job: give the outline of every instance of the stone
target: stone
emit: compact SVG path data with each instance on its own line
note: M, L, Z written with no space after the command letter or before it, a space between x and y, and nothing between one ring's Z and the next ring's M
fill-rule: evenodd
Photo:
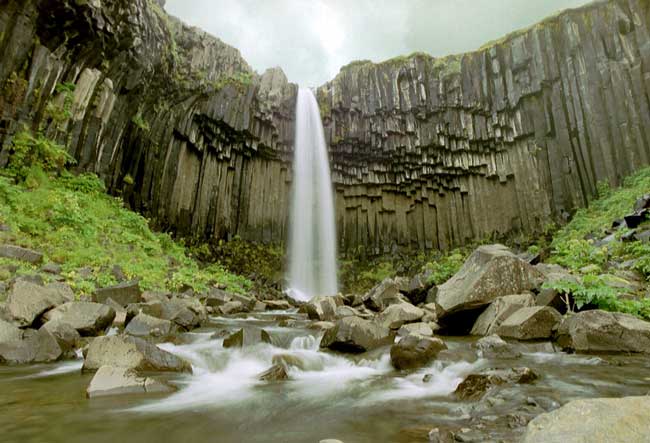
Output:
M583 353L650 353L650 323L628 314L615 313L599 310L590 310L567 316L562 321L558 328L556 340L562 349Z
M125 307L132 303L138 303L142 301L142 292L140 289L139 282L137 281L124 282L114 286L97 289L93 295L92 300L97 303L105 303L110 298L114 300L117 303Z
M297 356L289 354L278 354L273 356L272 361L273 365L279 365L283 366L288 369L293 367L302 370L306 370L307 366L304 360Z
M34 265L42 264L43 258L43 254L39 252L13 245L4 244L6 245L0 245L0 257L21 261Z
M305 312L311 320L326 321L334 320L336 317L336 310L338 306L336 297L326 296L318 296L313 298L302 306L300 310L301 312Z
M111 326L116 314L114 310L109 306L102 304L90 302L68 302L48 312L44 317L48 321L59 321L68 324L78 331L82 336L93 336L104 332Z
M284 300L264 300L263 303L265 303L268 311L269 310L275 311L278 310L288 310L293 309L291 305L288 301Z
M289 377L286 369L284 365L275 364L271 368L259 375L259 380L270 382L271 381L278 381L287 380Z
M388 328L371 321L355 317L346 317L341 319L337 320L334 327L326 330L325 334L321 340L320 347L342 352L346 352L357 353L369 351L393 343L394 339L394 333Z
M380 283L363 296L363 301L366 307L375 311L381 311L392 304L407 302L406 297L402 296L400 292L400 284L395 279L387 278Z
M115 279L118 283L123 283L127 281L128 279L120 265L114 264L111 268L111 274Z
M507 248L502 245L489 245L477 248L468 259L457 274L438 288L437 303L440 308L439 316L443 317L452 313L480 308L489 304L496 299L503 296L523 293L538 287L543 279L543 275L531 265L517 257Z
M38 330L28 329L24 331L21 339L4 342L0 342L0 362L15 364L48 363L59 360L63 356L63 352L56 339L48 330L42 327Z
M98 337L91 341L84 359L83 371L95 371L105 365L130 369L137 371L162 372L175 372L192 373L192 367L188 362L166 351L160 349L154 345L140 338L130 336L119 335Z
M86 391L87 397L92 398L120 395L154 393L172 392L175 390L171 386L152 378L147 378L138 376L137 372L131 369L122 367L115 367L106 365L99 368L92 379Z
M0 319L0 343L4 343L16 341L20 341L23 336L23 330L22 330L13 324Z
M46 263L40 270L41 272L54 275L58 275L61 274L62 270L61 266L57 264L53 263Z
M318 321L320 322L314 322L309 326L311 329L326 330L330 329L335 327L335 323L331 322L322 322Z
M230 335L224 339L223 346L225 348L240 347L240 348L253 346L262 343L273 344L271 337L265 330L252 328L243 328L238 331Z
M196 299L174 297L162 303L162 312L160 318L171 321L185 330L190 330L200 326L202 322L207 319L207 312L204 306Z
M231 293L230 296L232 297L233 301L237 301L241 303L246 311L250 311L254 306L257 300L253 297L249 295L245 295L236 293Z
M520 308L525 307L530 307L535 305L535 298L530 294L517 294L500 297L494 300L482 314L477 319L471 331L471 335L475 335L484 336L492 334L500 326L503 321Z
M416 307L409 303L400 303L389 306L378 316L377 321L383 326L392 329L399 329L403 324L416 322L422 319L425 314L424 310Z
M409 281L408 290L404 293L410 302L415 305L425 303L427 298L428 292L434 284L430 282L431 271L426 271L416 275Z
M480 374L470 374L459 384L454 393L459 399L466 400L477 400L483 397L492 387L507 384L531 384L540 377L530 368L523 367L504 370L489 370Z
M359 310L349 306L337 306L335 313L335 319L338 319L351 316L354 316L367 319L373 317L373 314L366 312L362 312Z
M238 301L231 301L224 304L219 308L219 312L223 315L233 315L245 312L245 308L243 304Z
M59 320L52 320L45 323L42 327L50 332L54 336L63 352L72 357L74 349L81 343L81 337L77 330L69 324Z
M561 313L550 307L544 307L537 306L531 307L521 308L505 319L495 332L502 337L514 338L521 340L528 340L549 339L553 334L554 328L559 324L562 319Z
M129 335L144 338L165 338L171 336L176 330L175 324L168 320L161 319L141 313L130 321L124 332Z
M65 302L65 298L55 289L41 286L19 279L15 283L8 296L6 306L8 314L21 326L25 327L30 326L43 314L49 310Z
M521 357L521 353L513 349L513 347L496 334L481 338L475 343L475 347L478 349L479 357L491 359L513 359Z
M220 307L229 302L233 300L230 294L225 291L221 289L216 288L212 288L206 296L205 301L206 306L215 307Z
M115 311L115 316L112 323L112 327L124 328L127 324L127 310L122 306L113 300L109 298L105 304L110 307ZM138 314L134 314L129 320L129 321L137 315Z
M415 334L424 336L429 337L433 336L434 331L430 323L418 322L420 323L415 323L405 324L399 328L397 335L401 337L410 335L411 334Z
M650 434L650 397L646 396L634 397L574 400L555 410L541 415L532 420L528 425L523 439L523 443L562 443L583 442L588 443L635 442L647 441Z
M634 211L636 212L640 212L644 209L649 209L650 207L650 194L647 194L643 196L636 200L634 207Z
M392 346L390 352L391 362L394 367L399 370L418 368L424 366L434 359L441 351L447 349L445 343L439 338L428 337L416 334L410 334Z

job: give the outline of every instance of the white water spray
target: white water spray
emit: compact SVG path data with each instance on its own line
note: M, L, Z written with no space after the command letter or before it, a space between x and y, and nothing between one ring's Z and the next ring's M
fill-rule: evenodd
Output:
M291 228L289 239L289 294L296 299L306 301L317 295L335 295L337 291L336 237L333 194L327 150L319 108L315 97L311 89L299 88L296 112L296 123L293 189L293 195L290 224Z

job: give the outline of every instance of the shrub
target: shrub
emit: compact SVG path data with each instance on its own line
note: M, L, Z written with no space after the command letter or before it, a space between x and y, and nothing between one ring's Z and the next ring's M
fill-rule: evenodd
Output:
M69 155L64 146L58 144L39 133L35 135L25 129L14 136L11 153L6 173L18 182L23 182L27 179L31 171L32 175L36 169L49 174L61 172L65 166L74 163L74 159Z

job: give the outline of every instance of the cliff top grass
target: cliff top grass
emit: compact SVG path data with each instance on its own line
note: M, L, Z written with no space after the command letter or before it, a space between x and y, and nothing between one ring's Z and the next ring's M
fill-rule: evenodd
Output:
M139 278L141 287L149 290L178 291L188 287L201 292L216 284L225 285L229 290L242 293L252 288L251 282L228 272L219 264L202 266L182 243L176 242L167 234L153 232L145 218L126 208L121 199L107 195L103 182L94 174L73 175L62 168L73 162L62 147L42 136L23 131L14 138L14 151L9 164L0 177L0 222L8 227L10 231L1 233L0 242L14 244L42 252L45 256L45 263L52 262L61 265L65 279L79 296L91 294L96 288L117 283L111 272L113 265L119 265L129 279ZM39 269L4 259L0 263L19 265L19 273L33 273ZM90 267L94 276L88 277L78 271Z

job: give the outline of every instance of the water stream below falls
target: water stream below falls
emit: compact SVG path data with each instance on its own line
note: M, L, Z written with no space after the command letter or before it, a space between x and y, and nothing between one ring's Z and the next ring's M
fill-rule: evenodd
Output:
M71 443L146 442L207 442L230 443L252 442L315 443L326 438L337 438L346 443L405 442L426 442L431 428L452 429L470 428L479 434L479 440L517 441L525 426L525 417L542 413L576 398L609 396L646 395L650 387L650 358L639 356L580 356L554 352L550 344L516 344L524 356L514 360L485 360L478 357L469 338L444 338L449 347L429 366L415 372L401 373L390 368L389 347L358 356L343 355L318 350L321 333L308 328L310 321L294 312L272 312L232 318L212 317L207 327L179 336L175 343L166 343L159 346L191 361L195 374L166 376L179 389L175 394L85 399L85 389L93 375L80 373L81 360L51 365L0 368L1 440L6 443L64 441ZM480 401L460 401L451 394L466 375L488 368L510 368L527 366L539 373L540 379L533 384L508 386ZM223 349L223 335L242 328L265 328L274 339L274 345L261 344L241 349ZM266 383L258 380L259 374L271 366L273 355L290 354L302 362L302 369L292 369L288 381ZM426 374L432 374L429 382L422 381Z

